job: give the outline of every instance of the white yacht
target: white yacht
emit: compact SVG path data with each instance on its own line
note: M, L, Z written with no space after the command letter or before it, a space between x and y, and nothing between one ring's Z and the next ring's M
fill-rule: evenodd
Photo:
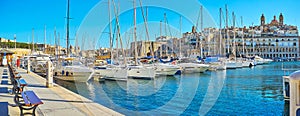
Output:
M92 70L85 66L79 61L78 61L73 58L65 58L60 62L57 63L54 70L54 77L59 79L67 81L82 82L87 82L90 78L93 72Z
M127 66L127 71L128 77L133 78L149 79L155 78L156 73L154 68L152 67L147 67L140 65L131 65Z
M46 73L46 64L48 61L52 61L50 60L50 56L46 55L37 55L34 60L33 59L31 65L31 69L33 72L40 73Z
M225 65L226 65L226 69L236 69L237 68L236 61L232 60L226 60Z
M274 61L271 59L264 59L263 62L264 64L268 64Z
M209 69L209 65L205 64L190 63L179 63L178 66L180 66L182 69L183 73L202 73L208 70Z
M208 57L204 59L205 63L208 63L210 67L209 70L226 70L226 65L223 59L224 58L218 57Z
M216 62L211 62L209 63L210 69L211 70L226 70L226 64L223 62L220 61Z
M163 75L170 76L175 75L178 70L180 70L180 67L178 65L165 63L158 63L154 65L156 73L156 75Z
M92 69L94 69L94 75L98 76L102 76L106 78L104 79L119 80L127 80L128 72L126 68L124 67L113 65L105 65L103 66L96 66Z
M255 56L254 59L257 64L257 65L261 65L264 64L264 59L258 56Z
M254 66L254 61L249 59L246 59L242 60L242 66L245 67L250 67Z

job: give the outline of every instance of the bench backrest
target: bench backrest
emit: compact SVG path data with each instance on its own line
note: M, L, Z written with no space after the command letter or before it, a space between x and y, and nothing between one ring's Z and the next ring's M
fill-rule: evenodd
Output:
M20 94L22 94L22 97L24 101L26 106L31 106L36 105L43 104L43 103L37 95L32 91L24 91Z

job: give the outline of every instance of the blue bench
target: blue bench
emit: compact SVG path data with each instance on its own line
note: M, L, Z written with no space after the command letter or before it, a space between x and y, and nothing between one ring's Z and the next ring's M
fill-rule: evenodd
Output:
M43 104L43 103L39 97L32 91L23 91L22 93L21 91L22 98L21 96L22 100L23 101L19 100L18 99L17 104L20 110L21 115L28 114L30 114L35 115L35 111L38 105ZM23 110L32 110L32 112L30 113L23 113Z
M0 102L0 110L1 108L0 112L0 116L9 116L8 111L8 102Z
M13 93L16 94L20 94L24 89L24 87L28 85L26 81L24 80L26 79L20 78L16 78L15 80L14 78L14 83L15 83L12 89L13 89Z

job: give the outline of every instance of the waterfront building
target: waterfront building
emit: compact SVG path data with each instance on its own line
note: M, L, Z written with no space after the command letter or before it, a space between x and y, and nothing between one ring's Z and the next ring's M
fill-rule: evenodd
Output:
M15 40L5 39L7 38L0 37L0 42L15 42Z
M159 41L138 41L136 42L137 44L137 51L138 57L144 57L154 55L155 56L159 56L160 54L161 53L159 51L162 46L164 51L165 49L166 43ZM133 58L135 50L134 46L135 42L132 42L130 46L130 51L131 49L130 53ZM165 54L165 52L162 53ZM152 53L153 50L153 54Z
M284 24L284 18L282 14L279 15L279 22L274 15L274 19L268 24L265 23L265 19L264 14L262 14L261 19L261 25L257 26L251 26L248 28L238 28L237 27L235 44L237 49L236 52L237 56L241 55L252 56L258 55L259 56L265 58L270 58L276 60L291 60L298 59L299 57L299 38L297 26L290 25ZM230 38L233 38L233 28L231 28L230 31ZM229 47L233 49L232 44ZM235 41L231 39L231 42Z

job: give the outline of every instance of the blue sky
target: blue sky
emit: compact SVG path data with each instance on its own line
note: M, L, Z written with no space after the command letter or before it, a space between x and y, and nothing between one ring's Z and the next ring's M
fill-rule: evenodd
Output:
M44 39L44 25L46 25L47 31L47 43L54 44L54 26L60 34L60 44L64 46L65 44L65 28L66 22L64 17L66 16L66 0L0 0L0 37L12 39L15 33L17 36L17 41L27 42L32 40L32 28L34 28L34 34L35 42L43 43ZM219 8L222 8L224 13L225 12L224 8L226 3L228 6L229 14L234 11L237 16L238 21L238 25L240 25L240 17L243 15L244 25L248 26L252 24L260 24L259 20L262 13L265 13L267 24L272 20L274 15L278 17L280 13L283 13L285 22L287 24L300 26L299 15L295 12L299 11L300 0L220 0L199 0L199 1L210 15L214 19L215 25L219 25ZM70 25L70 33L71 43L75 45L75 34L82 22L95 6L106 8L107 4L97 4L102 0L71 0L71 12L70 14L72 18ZM163 8L152 7L148 9L149 11L148 20L154 24L159 25L159 21L164 19L163 13L167 13L168 22L173 29L172 34L174 36L179 36L179 20L180 15L175 11ZM121 31L124 32L132 27L132 9L131 11L127 11L121 14L120 19ZM196 24L183 17L183 32L191 31L191 26ZM150 34L151 35L150 39L153 39L155 35L159 36L159 26L149 26ZM199 14L199 9L190 9L190 7L183 4L175 4L179 2L175 2L169 5L181 6L191 11L195 16ZM143 20L140 9L138 9L137 13L139 28L143 28ZM107 39L104 41L98 41L98 46L108 46L108 42ZM99 14L106 11L99 11L98 17L107 16L107 14ZM124 6L124 2L120 2L120 7ZM205 22L204 22L204 26L212 26ZM100 38L106 38L108 37L102 34ZM93 20L96 22L100 22L103 20ZM96 36L91 38L100 39ZM146 2L150 0L145 0L142 2ZM143 32L138 32L142 35L143 35ZM95 23L91 22L91 26ZM108 31L107 27L104 31Z

